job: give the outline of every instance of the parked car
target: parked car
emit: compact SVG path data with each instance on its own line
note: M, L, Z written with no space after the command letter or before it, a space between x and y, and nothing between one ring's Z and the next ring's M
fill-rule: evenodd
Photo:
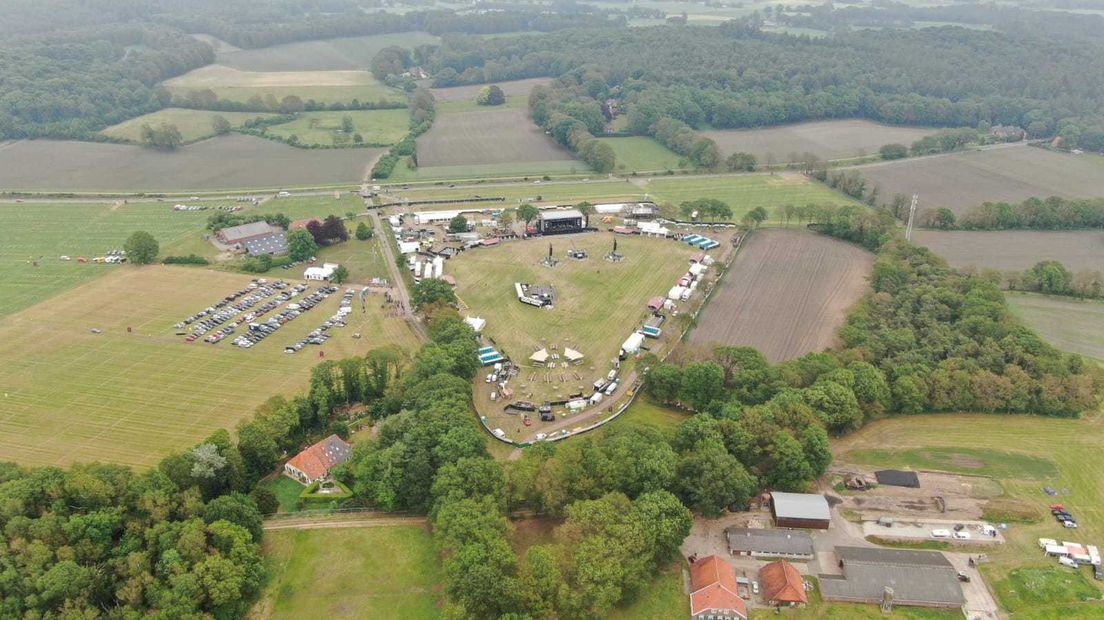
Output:
M948 538L951 536L951 532L946 529L936 529L931 531L931 536L934 538Z
M969 532L963 531L954 531L953 537L958 540L967 540L971 538Z

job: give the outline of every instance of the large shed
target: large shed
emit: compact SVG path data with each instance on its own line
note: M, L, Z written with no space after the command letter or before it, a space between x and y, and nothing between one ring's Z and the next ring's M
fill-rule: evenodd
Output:
M772 529L731 527L724 530L731 554L758 557L784 558L807 561L814 558L815 550L812 537L805 531L789 529Z
M820 529L828 529L831 521L831 510L824 495L799 493L771 492L771 509L776 525L780 527Z
M952 608L961 608L965 603L965 598L954 567L942 553L913 550L840 546L835 548L843 575L819 575L822 597L828 601L841 601L867 603L881 603L888 597L894 605Z

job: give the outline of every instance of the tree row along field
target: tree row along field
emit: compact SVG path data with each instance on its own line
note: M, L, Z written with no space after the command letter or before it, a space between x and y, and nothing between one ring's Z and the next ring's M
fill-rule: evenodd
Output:
M231 428L269 397L277 394L292 395L307 385L310 368L318 362L313 349L291 357L283 352L283 344L298 340L336 312L341 296L333 296L268 340L247 351L224 344L188 343L173 335L173 324L249 282L248 276L201 269L149 266L120 269L71 291L6 318L0 328L0 385L4 385L3 413L0 417L0 454L24 464L57 465L78 462L107 461L138 466L149 466L171 451L195 443L217 428ZM369 298L366 313L353 312L348 327L320 348L333 358L362 355L371 349L393 343L412 350L417 340L401 317L385 317L375 298ZM363 332L366 338L352 339L352 332Z
M257 72L324 71L362 70L370 65L377 53L386 47L395 46L411 49L420 45L432 45L440 43L439 37L423 32L404 32L387 34L304 41L246 50L235 48L217 52L216 63L238 70Z
M306 150L251 136L232 135L203 141L182 147L171 153L130 145L35 140L18 142L0 147L0 187L6 190L99 192L184 191L261 188L265 189L359 184L383 148Z
M691 343L751 346L763 352L769 361L775 363L825 349L836 343L836 333L850 307L868 290L866 279L872 269L873 255L851 244L828 237L800 231L771 229L752 232L730 269L704 310L690 336Z
M876 185L879 189L882 202L887 202L896 194L919 195L921 209L946 207L960 214L985 202L1018 202L1033 197L1063 196L1068 198L1104 196L1104 158L1096 156L1064 154L1024 145L1013 145L993 148L868 165L854 168L867 182L868 187Z

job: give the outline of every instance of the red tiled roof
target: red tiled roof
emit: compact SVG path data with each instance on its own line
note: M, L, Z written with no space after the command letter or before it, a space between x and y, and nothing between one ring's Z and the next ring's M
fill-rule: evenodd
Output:
M758 575L763 588L764 600L771 601L797 603L807 603L807 595L802 577L796 567L782 559L762 566Z
M332 467L348 459L350 450L350 446L336 435L332 435L305 449L288 461L290 465L308 475L312 481L326 475Z
M698 560L691 566L691 615L696 615L708 609L725 610L732 610L745 618L747 617L746 603L738 596L736 577L733 568L719 556L713 555Z

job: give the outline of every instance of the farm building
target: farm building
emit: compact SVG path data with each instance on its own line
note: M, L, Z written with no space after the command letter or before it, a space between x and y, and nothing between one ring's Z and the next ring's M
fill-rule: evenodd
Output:
M912 488L920 488L920 483L917 472L897 470L880 470L875 472L876 479L879 484L890 486L896 486Z
M309 280L327 280L332 276L339 266L337 263L325 263L320 267L309 267L304 272L304 279Z
M281 230L261 237L248 240L242 244L249 255L256 256L267 254L274 255L286 254L288 250L287 240L284 231Z
M843 575L818 575L823 600L881 604L887 598L896 605L948 608L959 608L966 602L955 569L942 553L916 550L852 547L835 547Z
M773 557L807 561L813 559L815 552L812 538L807 532L787 529L769 529L729 527L725 532L731 554L755 557Z
M821 529L828 529L831 521L831 513L827 500L823 495L795 493L771 492L771 509L775 522L778 527Z
M398 244L399 250L401 254L409 254L416 253L420 248L420 243L416 241L400 241Z
M691 567L691 592L690 596L691 610L690 617L694 620L746 620L748 614L745 601L738 595L735 570L720 556L712 555L695 561Z
M576 209L554 209L542 211L538 218L538 230L543 234L548 235L573 233L582 231L584 227L584 215Z
M259 221L231 227L223 228L216 233L217 239L221 242L228 245L234 245L243 244L248 241L261 238L279 232L283 232L283 229L263 221Z
M285 463L284 470L285 474L305 485L309 484L326 477L332 467L347 460L350 454L350 445L336 435L330 436L308 447L293 457Z
M759 580L762 588L763 598L769 606L793 606L804 607L808 601L808 597L804 581L798 569L785 560L777 560L762 567L759 572Z

